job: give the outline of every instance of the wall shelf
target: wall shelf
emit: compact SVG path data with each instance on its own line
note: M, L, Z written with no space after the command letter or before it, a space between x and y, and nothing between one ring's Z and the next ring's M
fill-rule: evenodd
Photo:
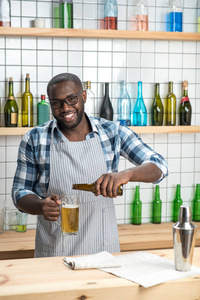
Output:
M90 29L71 29L49 28L29 28L7 27L0 27L0 36L16 36L27 37L25 36L32 37L55 37L78 38L87 38L120 39L130 39L153 40L170 40L191 41L200 41L200 33L173 32L145 31L117 30L112 30Z
M173 133L196 133L200 132L200 126L148 126L138 127L130 126L131 129L138 134L154 134ZM23 135L27 132L33 128L29 127L16 127L12 128L6 127L1 127L0 130L0 136L17 135Z

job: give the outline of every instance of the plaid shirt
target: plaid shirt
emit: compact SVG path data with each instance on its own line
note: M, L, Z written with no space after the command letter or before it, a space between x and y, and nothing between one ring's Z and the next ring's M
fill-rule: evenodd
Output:
M18 155L18 164L13 183L12 192L13 200L15 204L22 197L28 194L34 194L40 197L44 198L48 188L50 173L50 150L51 138L55 144L63 142L61 131L58 130L56 120L52 120L34 128L25 134L20 144ZM89 117L91 123L92 131L86 136L86 140L94 137L94 134L98 134L99 138L105 158L108 173L114 172L118 172L119 157L123 156L135 165L140 165L147 162L154 163L162 172L162 176L156 183L160 182L165 177L168 175L168 167L167 163L162 156L157 153L142 141L138 135L128 128L119 124L119 122L113 122L103 119Z

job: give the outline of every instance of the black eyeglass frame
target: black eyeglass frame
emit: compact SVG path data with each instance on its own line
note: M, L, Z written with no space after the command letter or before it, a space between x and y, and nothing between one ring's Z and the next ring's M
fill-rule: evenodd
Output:
M78 97L83 90L82 88L76 95L72 96L65 97L67 98L63 100L57 99L49 100L49 102L52 106L54 109L58 109L64 106L63 105L65 102L68 106L72 106L78 103ZM68 99L74 99L74 102L72 103L68 102ZM55 102L59 102L59 106L56 107Z

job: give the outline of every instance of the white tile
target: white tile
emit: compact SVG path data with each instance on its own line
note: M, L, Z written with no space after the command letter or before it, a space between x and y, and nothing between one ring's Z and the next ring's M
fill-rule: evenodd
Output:
M195 158L195 172L200 172L200 158ZM200 182L200 179L199 180Z
M166 83L168 81L169 75L169 69L167 68L160 68L162 69L158 68L160 69L155 69L155 82L162 83ZM161 93L160 96L162 95Z
M6 57L7 65L20 65L21 63L21 51L19 50L8 50L7 48L6 53Z
M170 41L169 44L169 51L173 53L180 53L181 55L183 47L183 42L181 41Z
M6 179L5 181L6 189L6 193L9 194L10 194L10 193L12 189L13 182L13 178L11 179Z
M6 37L6 48L9 49L14 49L14 50L22 48L21 47L21 42L19 37Z
M155 139L155 143L159 143L157 144L162 143L166 144L167 142L167 135L165 134L155 134L154 139Z
M36 81L36 66L24 65L26 66L22 66L21 71L21 79L22 77L24 81L24 77L25 78L27 73L29 73L31 81L30 84L31 93L32 91L32 82L35 81Z
M127 73L127 81L132 82L138 82L136 81L141 80L141 69L137 68L128 68Z
M83 52L83 66L90 67L95 67L97 64L97 53L95 52L85 52L87 51Z
M12 17L11 15L11 26L14 27L21 27L21 20L20 22L21 18L19 17Z
M144 52L154 52L155 50L155 42L153 41L142 40L141 45L141 51Z
M175 184L180 182L181 177L181 173L173 173L171 172L168 177L167 180L167 186L168 188L173 186Z
M48 4L50 3L42 2L37 2L37 17L47 18L51 18L52 16L52 9L51 5Z
M36 38L32 37L23 37L21 38L22 44L22 49L32 49L30 50L36 49Z
M164 157L167 157L167 144L155 144L154 149L154 150L160 154Z
M183 133L182 136L182 143L193 143L195 141L195 137L194 133L189 133L191 134L187 133Z
M155 44L155 49L156 53L168 53L169 43L168 41L156 41Z
M21 15L20 8L20 1L11 1L11 15L15 14L14 15L16 16L20 16Z
M183 57L183 67L184 69L189 68L196 68L196 57L194 55L190 54L184 54Z
M13 77L14 85L14 89L15 87L15 81L20 81L21 79L21 67L19 66L7 66L6 69L6 79L8 80L9 77Z
M153 68L154 66L154 53L142 53L141 56L141 67L144 68Z
M43 66L47 66L51 65L52 61L52 52L50 51L38 51L38 65Z
M186 158L187 157L194 157L194 144L192 144L188 143L188 144L185 143L181 145L182 157Z
M98 52L98 67L111 67L112 63L112 56L110 52Z
M0 186L1 194L5 194L5 179L0 179Z
M126 53L122 52L118 53L113 53L113 67L126 67Z
M116 218L119 219L124 219L124 205L117 205L116 203L115 208Z
M171 54L173 53L169 54L169 67L172 68L182 68L182 62L183 64L182 59L182 55L178 54Z
M94 82L97 82L97 70L96 68L88 67L84 67L83 72L83 79L82 79L83 81L90 80L87 78L91 78ZM104 82L106 81L105 79ZM76 72L75 74L77 74ZM109 68L108 69L109 71Z
M101 51L111 51L112 49L112 40L110 39L99 39L98 42L98 50Z
M168 68L168 61L169 55L164 53L159 53L158 55L158 52L155 56L155 67L158 68Z
M17 164L16 162L12 162L12 163L7 162L6 165L6 176L7 178L11 178L13 179L14 177L17 165Z
M33 50L22 50L22 65L36 65L36 52L35 50L31 51Z
M181 172L185 173L190 172L194 172L194 166L195 168L194 163L194 158L185 158L181 160Z
M173 172L172 173L180 172L182 170L180 169L181 163L180 158L168 158L167 160L169 167L169 173Z
M185 186L190 187L193 185L194 181L194 175L193 171L192 173L188 173L188 172L186 173L182 173L180 174L181 178L181 184Z
M5 178L5 163L0 163L0 178Z
M176 143L172 144L174 145L168 144L168 157L171 158L179 158L180 156L181 147L180 144L174 144ZM176 150L176 151L173 150L177 149Z
M141 69L141 78L142 82L147 82L147 83L155 81L154 80L154 69L150 69L145 68Z
M7 136L6 139L6 145L9 146L16 146L18 147L21 141L21 136Z
M125 52L126 50L126 40L121 40L115 39L117 40L113 40L113 52Z
M38 38L37 45L38 49L51 50L52 46L52 39L50 38Z
M25 16L31 17L29 16L35 17L36 15L36 2L30 1L22 1L22 14L25 18Z
M184 80L188 80L188 82L192 83L196 83L196 71L194 68L193 70L189 69L183 69L182 77ZM197 75L198 77L198 72Z
M6 159L8 162L12 162L17 161L18 150L18 146L7 146L6 151Z
M97 51L97 39L83 39L83 47L84 51Z
M82 67L83 64L82 59L82 53L77 51L78 52L74 51L70 51L69 53L68 51L68 66L78 66Z
M179 82L182 77L183 79L183 72L182 68L178 69L175 69L171 68L170 70L169 68L169 81L178 82Z
M139 54L141 47L141 41L139 40L128 40L127 43L127 51L130 52L138 52Z
M67 53L64 51L53 51L53 65L56 66L67 66ZM72 65L70 60L69 65Z
M38 81L49 81L52 77L52 68L48 66L44 67L39 66L38 69Z
M3 65L5 64L5 50L1 49L0 52L0 64Z
M52 48L53 46L53 50L67 50L67 39L59 38L53 38L53 42L51 43L53 43ZM74 39L69 39L68 42L68 46L69 50L78 50L76 48L72 49L74 48L69 46L71 45L72 47L73 43L74 42L78 40L76 38L75 41L72 40Z
M191 53L196 54L197 44L197 42L187 41L186 43L184 40L183 45L183 51L184 55L186 52L187 54Z

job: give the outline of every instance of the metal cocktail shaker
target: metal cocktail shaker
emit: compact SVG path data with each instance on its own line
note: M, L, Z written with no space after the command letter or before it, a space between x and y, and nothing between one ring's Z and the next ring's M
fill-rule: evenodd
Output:
M182 206L184 205L180 206L179 215L179 221L176 222L173 226L173 241L174 251L175 269L179 271L189 271L191 268L195 243L196 234L197 228L197 226L192 223L191 222L191 210L189 206Z

